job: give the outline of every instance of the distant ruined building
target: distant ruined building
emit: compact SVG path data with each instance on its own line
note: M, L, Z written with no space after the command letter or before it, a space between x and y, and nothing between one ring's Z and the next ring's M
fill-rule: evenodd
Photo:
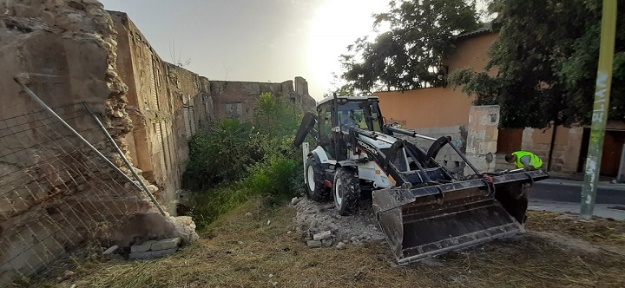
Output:
M35 273L94 238L106 245L118 244L121 248L140 241L178 236L189 242L196 238L193 222L187 217L170 217L167 212L175 212L176 195L188 157L187 140L202 127L213 121L226 118L250 119L260 94L270 92L306 109L314 109L315 101L308 93L306 80L300 77L280 83L214 81L162 60L125 13L105 11L102 4L94 0L0 0L0 164L0 286L4 286L17 276ZM63 120L56 119L25 90L30 89ZM124 156L130 160L131 166L125 165ZM140 175L136 178L130 173L132 169ZM78 135L70 131L65 124L77 131ZM94 116L103 123L103 131Z

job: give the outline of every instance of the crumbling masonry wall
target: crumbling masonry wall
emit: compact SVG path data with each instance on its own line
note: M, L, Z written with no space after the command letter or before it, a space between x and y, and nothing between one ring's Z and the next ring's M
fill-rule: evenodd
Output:
M305 79L301 77L296 77L294 81L285 81L281 83L246 82L242 81L210 81L210 93L214 102L215 116L218 119L230 118L245 121L252 120L253 112L256 107L259 95L268 92L288 100L289 103L300 106L307 111L315 111L316 102L308 93L307 83Z
M126 96L128 100L127 110L134 126L132 133L127 134L124 140L127 144L135 166L142 170L144 176L159 187L158 197L173 214L175 207L175 191L180 188L180 181L188 156L187 140L201 127L207 125L213 115L211 100L208 94L208 79L174 65L162 61L146 39L125 13L110 11L117 34L117 63L120 77L128 84L128 92Z
M83 101L93 109L122 150L128 152L127 136L133 129L133 122L128 112L127 87L123 82L117 69L117 48L116 33L111 18L99 2L91 0L1 0L0 5L0 123L0 287L16 276L39 271L52 261L82 245L89 239L105 239L126 247L138 238L171 236L176 224L154 212L154 207L147 198L80 142L29 98L12 79L16 76L51 107L85 138L123 170L127 171L118 155L83 106ZM156 192L156 186L150 186L150 192Z
M287 81L280 83L271 83L236 81L213 81L181 67L163 61L125 12L108 11L112 18L117 35L117 65L119 75L128 86L127 99L127 110L134 126L134 130L123 139L135 166L142 170L144 176L160 188L156 194L172 213L175 211L176 193L180 187L180 180L188 159L188 140L192 135L205 128L213 121L228 118L238 119L244 121L251 120L259 95L266 92L270 92L308 110L314 110L315 100L309 95L306 79L297 76L294 81Z

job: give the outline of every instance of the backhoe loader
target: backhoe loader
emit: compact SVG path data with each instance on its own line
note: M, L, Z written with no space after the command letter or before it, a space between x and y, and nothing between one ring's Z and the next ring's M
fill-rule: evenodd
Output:
M436 139L408 130L385 124L376 97L334 97L323 99L318 105L316 113L306 112L294 141L295 147L303 146L305 184L308 197L316 201L333 201L340 215L350 215L356 211L362 191L371 191L373 208L378 223L398 263L403 264L450 251L468 247L503 237L523 232L528 204L528 190L533 182L548 178L548 174L541 170L519 169L494 173L484 173L477 170L451 141L450 137L446 136ZM447 169L435 161L437 154L446 145L450 146L474 173L460 180L455 179ZM431 140L432 144L427 150L421 148L406 140L406 136ZM304 140L310 135L316 144L313 148Z

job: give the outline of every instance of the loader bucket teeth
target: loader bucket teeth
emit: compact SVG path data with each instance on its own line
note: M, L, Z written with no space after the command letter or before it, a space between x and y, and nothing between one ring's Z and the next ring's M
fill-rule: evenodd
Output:
M527 209L527 196L526 189L531 181L546 178L546 173L541 171L532 171L515 175L495 176L492 184L479 179L409 189L393 188L375 191L373 195L373 204L379 226L385 234L388 242L397 260L401 264L490 241L502 237L524 232L522 223Z

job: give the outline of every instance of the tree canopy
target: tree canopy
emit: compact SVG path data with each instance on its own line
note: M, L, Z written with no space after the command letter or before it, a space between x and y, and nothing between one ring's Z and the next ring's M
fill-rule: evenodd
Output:
M407 0L403 1L390 1L388 12L374 15L374 27L385 25L389 27L389 31L380 34L372 42L366 37L360 38L348 47L348 53L341 56L341 63L344 71L340 77L348 82L338 90L342 92L358 90L368 92L375 90L405 90L423 87L427 83L434 86L443 84L445 80L439 72L443 59L454 51L454 37L464 31L477 29L478 24L474 1L454 0Z
M500 104L502 113L501 125L505 127L535 127L540 128L548 126L552 121L556 124L570 125L574 123L588 124L591 120L599 52L602 0L550 0L538 1L516 0L493 0L490 6L491 11L498 13L493 25L499 28L499 37L489 51L490 60L484 71L475 71L468 69L457 71L450 75L449 80L452 85L463 85L463 91L477 96L476 104ZM625 119L625 5L619 5L610 109L608 115L609 119ZM494 68L497 74L492 77L485 72Z

